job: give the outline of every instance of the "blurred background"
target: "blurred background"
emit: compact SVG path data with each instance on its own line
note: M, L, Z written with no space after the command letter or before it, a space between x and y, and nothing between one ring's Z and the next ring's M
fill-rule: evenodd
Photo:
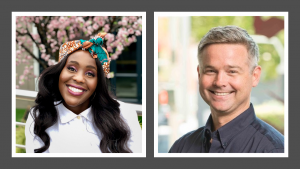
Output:
M198 63L197 56L197 47L202 37L213 27L231 25L235 25L247 30L250 35L259 46L260 52L259 65L262 66L262 73L259 85L252 89L251 98L257 116L271 125L284 134L284 57L289 57L284 55L284 16L185 16L158 17L158 115L158 153L167 153L174 142L183 135L190 131L194 130L205 125L210 112L209 106L201 99L198 88L197 67Z
M18 93L28 93L31 95L30 91L37 91L37 79L43 70L48 67L57 63L59 50L60 46L67 41L83 39L87 41L100 32L107 32L105 39L104 44L111 58L110 71L110 86L111 93L115 95L118 100L129 103L142 104L142 16L18 16L15 18L16 24L15 30L16 36L16 57L16 64L16 81L16 89L17 93L16 102L16 133L17 153L24 153L25 136L24 135L24 124L27 118L27 113L34 104L35 96L29 98L24 95L18 95ZM141 125L142 123L142 112L138 117Z

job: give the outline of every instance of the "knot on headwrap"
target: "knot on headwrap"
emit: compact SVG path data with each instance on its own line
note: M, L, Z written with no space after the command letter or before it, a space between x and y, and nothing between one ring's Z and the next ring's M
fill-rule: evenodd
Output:
M89 51L89 52L93 58L98 58L102 64L105 75L107 76L109 72L109 57L108 53L104 47L102 47L103 43L103 38L105 37L106 33L98 33L96 36L89 40L85 40L79 39L81 40L76 40L64 43L65 44L61 45L59 55L59 61L60 61L67 56L76 51L80 49Z

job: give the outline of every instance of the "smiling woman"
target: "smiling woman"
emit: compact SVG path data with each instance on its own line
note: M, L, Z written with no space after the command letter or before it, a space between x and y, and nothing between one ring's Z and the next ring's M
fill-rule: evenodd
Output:
M34 153L122 153L141 152L141 131L137 117L135 112L129 112L130 108L124 103L117 101L110 96L107 87L105 78L109 72L109 59L108 54L102 45L105 34L99 34L89 41L82 40L78 41L67 42L61 46L59 59L59 63L46 69L39 78L39 91L36 100L36 104L32 109L26 123L25 136L26 134L26 153Z
M65 101L64 106L76 114L79 114L90 106L90 102L89 98L97 93L94 93L97 86L97 68L95 60L91 57L89 52L80 50L82 51L77 51L70 55L67 60L66 64L61 73L59 77L59 89L61 94Z

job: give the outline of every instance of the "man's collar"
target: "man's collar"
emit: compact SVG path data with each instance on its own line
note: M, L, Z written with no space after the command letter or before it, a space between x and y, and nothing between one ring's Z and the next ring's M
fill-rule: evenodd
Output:
M220 128L216 131L214 132L218 132L220 137L220 141L226 145L231 139L234 136L244 129L254 121L256 117L252 103L251 102L249 108L242 113L238 116ZM212 116L210 115L205 126L205 130L210 130L210 132L213 125Z
M63 103L59 104L55 107L57 108L59 117L60 117L61 123L66 123L77 117L79 115L77 115L68 109L63 105ZM84 117L90 121L94 120L93 119L93 117L91 111L91 107L89 107L89 108L85 110L81 113L80 112L79 116L83 116Z

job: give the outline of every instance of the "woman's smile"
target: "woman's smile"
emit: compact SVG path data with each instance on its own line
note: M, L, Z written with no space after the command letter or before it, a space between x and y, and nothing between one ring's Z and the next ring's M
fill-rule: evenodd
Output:
M75 85L73 85L67 84L66 87L68 88L68 92L73 95L75 96L79 96L83 94L84 94L84 92L88 91L83 88Z

